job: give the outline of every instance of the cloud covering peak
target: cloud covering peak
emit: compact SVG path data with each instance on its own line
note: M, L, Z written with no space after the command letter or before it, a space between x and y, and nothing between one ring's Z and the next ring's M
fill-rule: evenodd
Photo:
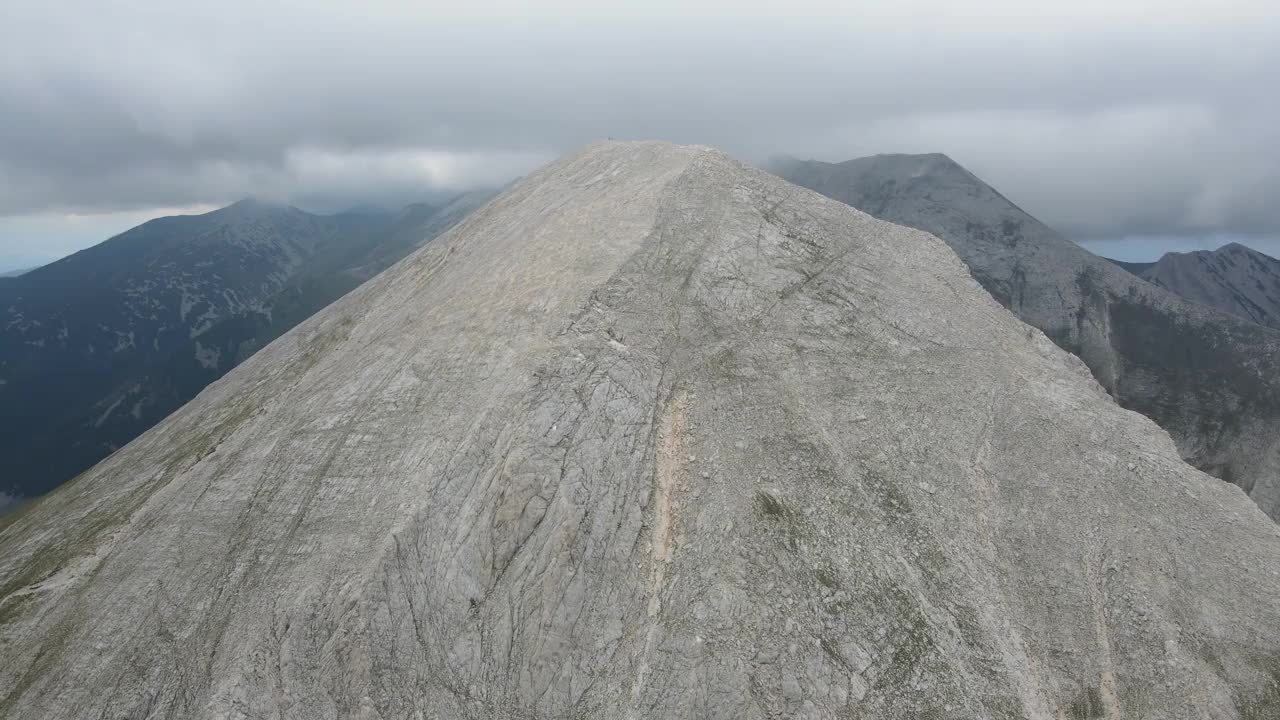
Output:
M315 207L420 196L425 192L501 182L583 142L602 137L647 137L715 145L754 161L779 152L836 160L880 152L946 152L1051 224L1080 237L1134 234L1273 233L1280 231L1280 98L1280 20L1268 2L943 2L820 2L704 4L692 12L678 4L548 3L262 3L237 0L201 5L148 1L123 4L16 0L0 29L7 60L0 68L0 247L21 240L4 236L4 218L45 214L140 211L153 207L216 204L249 194Z

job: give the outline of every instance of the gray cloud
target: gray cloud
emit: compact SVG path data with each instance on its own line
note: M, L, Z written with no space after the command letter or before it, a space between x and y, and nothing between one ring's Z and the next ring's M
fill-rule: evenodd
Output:
M837 160L881 151L946 151L1044 220L1080 237L1280 232L1280 100L1280 22L1266 2L1021 3L981 0L957 15L952 2L814 3L705 5L695 13L660 4L627 10L598 3L478 3L463 9L422 3L378 2L344 6L235 0L178 10L175 3L19 2L0 29L7 60L0 73L0 216L118 211L224 202L249 193L312 205L414 195L504 180L576 145L598 137L651 137L715 145L753 161L780 152Z

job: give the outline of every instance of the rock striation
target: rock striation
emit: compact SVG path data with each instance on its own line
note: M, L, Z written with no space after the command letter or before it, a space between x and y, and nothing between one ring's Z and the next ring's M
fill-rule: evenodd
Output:
M772 167L782 177L886 220L928 231L946 242L988 292L1023 321L1039 329L1061 347L1080 357L1119 404L1152 418L1172 435L1183 457L1197 468L1242 487L1274 519L1280 519L1280 332L1194 302L1145 281L1074 244L1035 219L944 154L878 155L837 164L782 159Z
M76 480L0 522L0 716L13 717L250 718L904 718L1261 718L1280 709L1280 530L1239 490L1183 463L1168 435L1147 419L1115 405L1081 362L993 301L944 243L922 232L889 224L701 147L614 143L593 145L526 178L444 235L298 326L217 381L186 406Z

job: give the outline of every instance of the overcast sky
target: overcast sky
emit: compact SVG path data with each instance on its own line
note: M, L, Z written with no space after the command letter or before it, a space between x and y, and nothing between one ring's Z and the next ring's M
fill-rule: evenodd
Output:
M252 195L321 210L368 202L403 203L437 192L501 182L595 137L654 138L714 145L753 162L778 152L833 161L879 152L946 152L1037 216L1078 240L1107 241L1122 248L1150 248L1242 237L1273 244L1280 235L1280 18L1274 1L1010 1L703 3L692 13L682 3L570 3L279 2L225 0L215 3L6 0L0 44L0 268L48 260L105 238L152 216L205 209Z

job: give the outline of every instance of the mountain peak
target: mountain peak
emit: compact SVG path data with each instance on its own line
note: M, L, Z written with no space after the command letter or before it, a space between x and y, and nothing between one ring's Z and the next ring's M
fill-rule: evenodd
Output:
M933 235L875 219L710 151L660 143L596 144L529 175L448 236L426 246L255 355L163 423L0 529L0 607L4 610L0 713L17 717L273 716L596 717L941 717L955 715L1202 717L1274 694L1259 659L1280 657L1280 580L1256 569L1280 566L1280 535L1242 494L1186 466L1163 431L1110 401L1077 362L995 303Z
M1280 261L1238 242L1232 242L1213 250L1200 250L1184 253L1171 252L1164 255L1153 265L1141 273L1141 277L1196 303L1275 329L1280 330Z
M220 209L229 211L250 212L261 211L283 207L282 205L265 201L255 196L246 196Z
M1145 413L1171 432L1196 466L1243 487L1268 514L1280 521L1280 478L1274 462L1280 436L1280 362L1274 350L1280 340L1269 328L1280 328L1280 264L1253 253L1169 254L1153 265L1111 263L1084 250L1031 216L967 170L937 154L926 156L876 156L835 164L816 163L797 167L785 178L886 220L925 230L944 240L968 266L973 277L1001 303L1087 363L1099 381L1123 406ZM1208 294L1196 294L1195 287L1212 289Z
M1006 220L1030 227L1035 225L1039 234L1052 232L985 182L943 152L921 154L889 153L874 155L833 163L812 160L773 168L781 177L891 221L916 226L922 213L936 217L960 214L1000 227Z
M321 217L250 198L210 213L154 219L29 274L0 279L6 298L0 309L9 318L0 324L0 454L8 463L0 478L0 492L28 496L43 494L91 466L108 451L126 444L256 349L464 218L464 210L441 218L428 211L403 217L351 212ZM63 391L69 377L77 377L74 392Z
M1271 256L1237 241L1233 241L1212 249L1202 249L1179 251L1167 251L1155 262L1176 262L1181 258L1196 257L1207 258L1229 256L1254 256L1275 261Z
M945 182L957 182L988 187L984 182L946 154L939 152L910 154L899 153L876 155L850 162L856 163L860 160L876 165L882 173L894 173L907 179L921 179Z
M310 214L289 205L268 201L252 196L248 196L222 208L212 211L206 215L222 220L239 221L252 221L274 216L301 216Z
M925 162L958 165L952 158L946 154L941 152L928 152L924 153L882 153L873 155L869 157L885 160L889 160L909 162Z
M1218 248L1217 252L1223 252L1233 254L1254 254L1269 257L1271 257L1253 248L1239 242L1233 241Z

